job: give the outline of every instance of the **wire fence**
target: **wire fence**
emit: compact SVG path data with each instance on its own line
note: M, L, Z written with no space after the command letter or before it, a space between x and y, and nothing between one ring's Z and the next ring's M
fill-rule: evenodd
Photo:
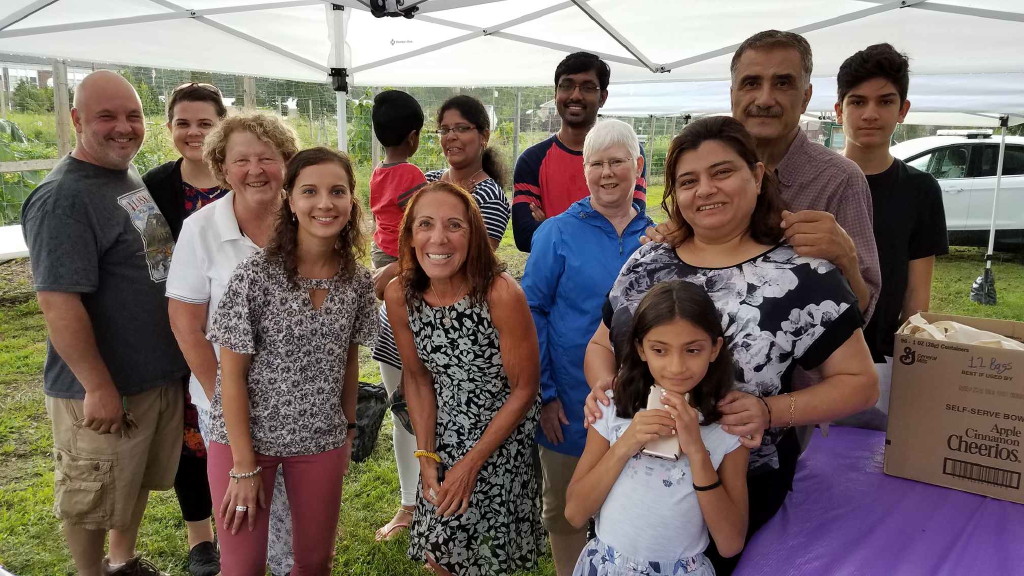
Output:
M134 163L141 173L178 157L166 128L165 102L173 89L187 82L203 82L218 85L230 110L257 109L280 114L296 131L303 147L318 146L338 147L336 95L327 83L312 83L177 70L130 67L117 70L137 87L147 118L147 138ZM522 151L557 131L561 123L552 103L554 87L447 88L394 87L408 92L418 100L426 117L420 148L411 161L425 171L446 167L436 133L436 111L446 99L459 93L476 97L487 107L492 119L490 146L497 148L510 176L516 158ZM0 62L4 90L0 90L0 163L58 158L52 70L45 66ZM372 134L371 113L373 96L385 88L356 86L351 89L346 105L348 151L356 168L357 186L365 199L370 171L383 155ZM621 118L633 126L645 148L649 184L656 185L663 181L664 161L670 140L688 123L689 117L642 117ZM0 172L0 225L18 223L21 203L47 173L46 169ZM904 127L900 139L933 134L936 127ZM72 89L92 70L68 69L68 87Z

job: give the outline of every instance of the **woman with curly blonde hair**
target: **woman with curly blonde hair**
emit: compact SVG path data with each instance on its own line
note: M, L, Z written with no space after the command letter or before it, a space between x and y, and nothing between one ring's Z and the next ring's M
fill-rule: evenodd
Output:
M204 138L203 159L220 187L231 190L217 201L205 206L189 216L182 223L167 282L170 322L179 346L192 372L192 395L198 414L199 427L205 442L210 440L210 402L214 395L218 364L219 348L205 338L209 324L233 272L240 261L269 244L281 204L285 165L299 150L297 135L280 117L264 113L246 113L225 118ZM279 490L270 514L271 526L268 546L268 563L274 575L286 575L292 568L291 524L283 482L278 481Z

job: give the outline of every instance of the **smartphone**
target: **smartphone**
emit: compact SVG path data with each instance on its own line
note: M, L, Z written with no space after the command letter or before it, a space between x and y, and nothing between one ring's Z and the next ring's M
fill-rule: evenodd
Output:
M643 453L647 455L673 461L678 460L680 453L680 447L676 435L662 436L648 443L643 449ZM654 384L651 389L647 403L647 409L664 409L665 405L662 402L662 397L663 387Z

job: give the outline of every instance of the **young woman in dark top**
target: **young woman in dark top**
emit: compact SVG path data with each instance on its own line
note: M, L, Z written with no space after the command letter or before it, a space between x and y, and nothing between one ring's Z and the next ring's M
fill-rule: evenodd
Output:
M173 91L168 99L167 124L173 142L181 157L150 170L143 179L170 226L176 241L184 219L204 206L224 196L229 190L222 188L202 158L203 144L207 135L228 114L220 92L214 85L191 82L180 86ZM220 572L219 556L210 522L212 507L206 469L206 450L199 430L198 415L186 382L184 439L174 488L187 528L189 550L189 573L193 576L213 576Z

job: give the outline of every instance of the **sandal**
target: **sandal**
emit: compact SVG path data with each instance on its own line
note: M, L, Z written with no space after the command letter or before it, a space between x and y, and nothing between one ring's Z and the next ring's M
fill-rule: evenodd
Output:
M414 516L415 511L400 507L392 520L382 527L377 530L375 534L375 540L379 542L384 541L388 541L395 537L404 529L408 529Z

